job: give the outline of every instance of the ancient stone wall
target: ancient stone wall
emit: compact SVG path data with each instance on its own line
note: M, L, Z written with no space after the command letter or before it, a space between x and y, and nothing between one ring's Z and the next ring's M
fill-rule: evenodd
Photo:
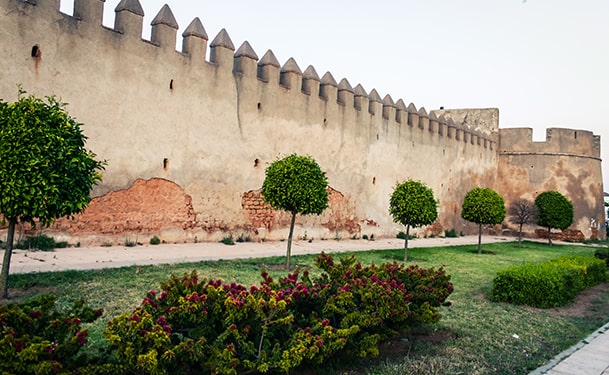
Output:
M121 242L128 234L142 238L156 234L168 241L216 241L228 234L247 233L255 239L281 239L287 237L288 214L273 211L261 201L259 193L266 166L278 157L294 153L311 155L325 171L330 184L330 207L322 216L298 217L296 235L320 238L375 236L393 236L403 228L392 222L388 212L389 197L396 182L409 178L421 180L432 188L440 204L438 222L420 233L452 229L466 233L475 231L475 227L459 218L463 195L474 186L498 188L498 113L496 109L436 112L354 85L344 78L337 81L329 71L320 76L312 65L303 70L293 58L280 65L270 49L261 58L247 41L236 49L228 33L222 29L210 43L202 22L197 17L182 32L182 51L175 51L178 26L168 6L163 7L152 22L151 40L142 40L143 11L138 0L123 1L118 5L113 29L102 26L103 0L74 0L74 15L60 13L58 0L0 0L0 97L7 101L16 99L18 82L30 93L40 96L56 94L69 104L68 111L81 122L88 139L87 146L107 162L103 182L94 189L92 206L72 222L61 220L52 230L59 235L83 241L83 245L114 239Z

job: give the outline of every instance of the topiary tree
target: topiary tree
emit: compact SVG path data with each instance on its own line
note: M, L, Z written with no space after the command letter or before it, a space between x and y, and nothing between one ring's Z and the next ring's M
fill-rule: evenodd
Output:
M437 203L433 195L433 191L420 181L409 180L396 184L390 199L390 207L389 211L393 218L394 222L399 223L406 226L406 232L404 250L404 262L407 262L408 252L408 240L410 226L414 227L431 224L437 219Z
M296 214L300 213L305 215L312 214L320 215L328 206L328 184L326 176L314 159L309 156L300 156L295 153L282 159L278 159L269 165L266 170L266 176L262 186L262 196L274 209L285 210L292 214L288 239L286 258L286 271L290 266L291 247Z
M538 195L535 200L535 204L537 211L536 224L548 229L548 243L552 246L551 233L551 229L554 228L564 230L568 228L573 222L573 203L563 195L557 191L546 191Z
M95 154L85 149L85 138L79 125L65 110L66 103L59 103L55 97L48 97L44 100L31 96L25 96L26 92L19 88L18 101L11 103L6 103L0 100L0 212L8 223L7 243L0 278L0 298L8 298L8 280L10 260L12 253L15 228L18 221L47 226L59 217L68 216L81 212L90 201L90 190L101 178L100 172L103 168L103 162L95 160Z
M479 227L478 240L478 254L481 254L481 243L482 225L495 224L499 224L504 220L506 213L504 201L502 197L496 192L489 188L483 188L477 187L468 192L464 198L461 215L463 219L476 223Z
M510 217L510 223L517 224L519 225L518 245L519 249L521 247L522 233L522 228L524 224L531 224L535 222L536 208L533 202L525 199L518 199L511 202L508 209L508 214Z

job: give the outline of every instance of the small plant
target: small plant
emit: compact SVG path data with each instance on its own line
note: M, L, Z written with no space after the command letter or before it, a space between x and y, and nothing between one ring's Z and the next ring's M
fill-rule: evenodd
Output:
M161 241L159 237L155 235L150 239L150 244L153 245L157 245L161 243Z
M353 240L359 240L359 236L357 233L355 234L350 238Z
M237 239L236 241L241 243L246 242L251 242L252 240L250 235L248 234L241 233Z
M223 237L221 241L220 242L226 245L235 245L234 238L233 238L232 234L230 235Z
M36 236L29 236L22 240L17 243L15 247L19 249L37 249L43 251L52 251L56 246L55 240L51 237L43 234ZM66 243L65 248L67 245L67 241Z
M455 229L454 228L446 231L445 232L445 237L450 238L454 238L458 237Z
M133 241L128 238L127 238L124 245L127 247L133 247L137 245L137 241Z
M406 234L405 232L401 231L396 235L396 238L405 240L407 237L410 240L414 239L415 237L414 235Z
M375 241L375 235L373 234L371 234L369 240L371 241Z
M107 241L105 243L104 241L101 245L101 247L111 247L112 245L112 243Z
M369 238L367 234L363 234L365 235L362 235L362 239L365 240L369 240Z
M336 241L340 241L342 239L339 232L337 231L336 230L334 240Z

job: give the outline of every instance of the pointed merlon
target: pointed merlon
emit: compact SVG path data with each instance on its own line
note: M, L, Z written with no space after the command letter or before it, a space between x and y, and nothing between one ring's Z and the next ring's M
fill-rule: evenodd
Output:
M116 14L117 13L123 11L128 11L135 14L143 17L144 16L144 12L139 0L121 0L115 9Z
M456 125L453 119L451 118L450 117L447 121L448 126L452 127L456 127Z
M354 92L355 96L368 97L368 94L360 83L355 87Z
M430 112L429 116L428 116L430 120L437 121L438 121L438 119L434 111L433 111L431 112Z
M294 73L302 76L302 72L294 58L290 57L286 62L281 69L282 74L283 73Z
M318 81L319 83L320 79L319 76L315 69L312 65L309 65L305 70L303 74L303 78L305 79Z
M403 111L407 111L407 108L403 100L401 99L399 99L396 103L396 108L399 110Z
M242 57L247 57L255 60L259 60L257 55L247 40L239 47L235 53L235 58Z
M414 104L412 103L411 102L407 108L407 111L410 113L416 113L418 112Z
M418 112L418 115L421 117L428 117L428 115L424 107L421 107Z
M369 101L372 102L377 102L382 103L382 100L376 89L372 89L372 90L369 95Z
M273 52L269 49L263 56L258 63L259 66L263 66L270 65L275 67L280 68L280 65L278 60L275 56Z
M321 85L329 85L335 87L339 86L338 85L336 81L330 72L326 72L321 79Z
M211 43L209 47L223 47L234 51L236 49L235 48L231 39L226 30L223 28L214 39Z
M443 116L445 115L441 115L438 119L439 122L443 124L447 124L447 121L445 117Z
M166 3L155 17L151 23L152 27L159 24L163 24L175 29L179 28L178 24L169 6Z
M354 91L352 87L346 78L343 78L338 85L338 91L347 91L353 93L354 93Z
M383 99L383 105L388 106L396 107L395 106L395 104L393 100L389 94L387 94Z
M198 17L195 17L191 22L182 35L184 37L194 36L205 40L208 40L208 36L204 28L202 23Z

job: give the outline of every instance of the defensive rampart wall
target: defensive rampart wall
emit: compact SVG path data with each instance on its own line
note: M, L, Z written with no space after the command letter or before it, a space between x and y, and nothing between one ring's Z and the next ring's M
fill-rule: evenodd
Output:
M83 243L121 242L128 236L145 240L154 233L169 241L217 240L226 235L245 233L259 239L281 239L287 236L288 215L272 210L259 198L265 167L279 156L295 153L312 155L327 174L330 185L330 207L322 216L298 218L296 235L320 238L371 236L393 236L403 228L393 223L388 213L389 196L396 182L409 178L422 180L432 188L440 204L438 222L424 231L438 233L451 228L468 233L476 228L459 219L463 195L475 186L497 188L498 154L498 113L496 109L471 111L467 121L457 117L457 122L439 112L427 110L358 85L353 87L347 79L336 80L329 71L320 77L312 65L303 71L293 58L281 65L270 49L260 58L247 41L236 48L224 29L210 43L202 22L196 17L182 34L182 51L175 51L178 26L169 7L164 6L152 22L151 41L142 40L143 10L138 0L124 0L118 5L113 29L102 26L103 0L74 0L74 15L61 14L57 0L0 0L0 96L5 100L16 100L18 82L30 93L40 96L56 94L69 104L68 111L84 124L88 147L108 162L102 183L91 193L95 197L85 212L72 220L60 220L54 227L55 234Z

